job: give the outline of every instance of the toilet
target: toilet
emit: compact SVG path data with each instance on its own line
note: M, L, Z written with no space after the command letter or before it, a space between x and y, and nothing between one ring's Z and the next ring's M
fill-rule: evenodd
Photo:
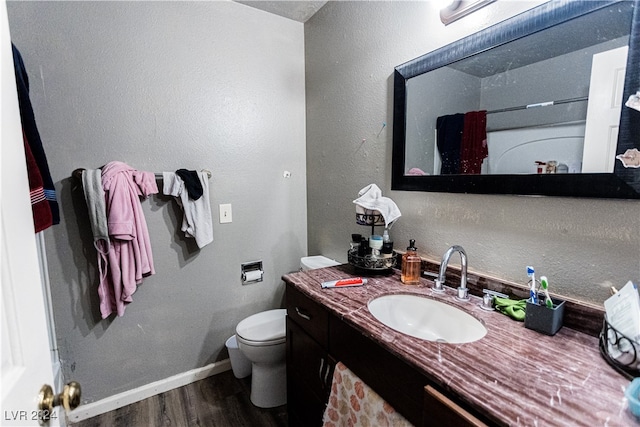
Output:
M262 408L270 408L286 404L286 309L274 309L252 315L239 322L236 328L236 338L238 347L242 353L251 363L251 370L252 374L250 400L256 406ZM300 266L301 270L309 270L337 265L341 263L322 256L301 257Z
M314 256L310 256L301 258L300 265L300 269L304 271L334 266L340 265L340 263L321 255Z
M286 309L276 309L258 313L250 316L239 322L236 328L236 336L239 348L242 353L252 363L252 374L250 400L256 406L262 408L270 408L286 404L286 372L285 353L286 331L285 321Z

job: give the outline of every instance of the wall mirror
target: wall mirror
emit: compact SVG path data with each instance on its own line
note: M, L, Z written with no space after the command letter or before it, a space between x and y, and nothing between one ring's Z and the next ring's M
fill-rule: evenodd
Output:
M394 74L394 109L392 190L614 198L640 198L640 110L624 104L640 90L640 5L638 0L608 1L552 1L396 67Z

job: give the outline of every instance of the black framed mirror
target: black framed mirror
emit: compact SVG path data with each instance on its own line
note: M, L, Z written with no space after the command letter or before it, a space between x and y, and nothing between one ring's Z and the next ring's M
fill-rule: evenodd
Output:
M573 1L551 1L493 26L396 67L394 74L394 113L392 175L392 190L493 194L507 194L640 199L640 168L625 161L623 155L640 147L640 111L623 104L640 90L640 15L638 0L606 1ZM444 134L440 119L453 117L477 111L485 113L487 138L483 142L489 154L475 171L444 170L443 163L451 161L439 142ZM591 79L600 82L610 80L591 73L594 53L625 50L626 71L617 86L618 116L611 120L620 124L608 129L609 148L601 148L603 129L586 120L592 104L596 104ZM563 151L553 152L560 144L545 136L528 137L534 142L521 142L521 130L531 128L545 131L570 127L568 134L578 139L562 143ZM531 83L537 80L542 86L524 88L496 86L498 81ZM498 151L498 136L515 145ZM559 57L578 58L577 62L559 64ZM611 158L601 166L590 166L591 159L601 163L605 157ZM541 146L543 139L546 146L541 152L530 149ZM454 80L445 80L443 73L455 75ZM540 70L552 70L549 76L540 74ZM490 91L479 93L482 87ZM530 97L519 101L518 96ZM596 151L591 151L596 140ZM553 76L561 78L554 83Z

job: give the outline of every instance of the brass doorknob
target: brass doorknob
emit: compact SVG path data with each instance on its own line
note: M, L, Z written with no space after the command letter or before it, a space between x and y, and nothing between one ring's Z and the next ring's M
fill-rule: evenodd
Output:
M43 385L38 396L38 409L41 416L40 423L42 425L49 421L54 407L62 405L65 411L71 411L80 405L81 393L81 387L79 383L74 381L72 381L65 385L62 392L56 395L54 393L52 387L47 384Z

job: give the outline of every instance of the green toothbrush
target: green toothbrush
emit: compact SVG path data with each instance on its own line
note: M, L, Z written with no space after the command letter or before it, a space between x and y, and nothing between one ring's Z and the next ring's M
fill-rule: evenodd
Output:
M544 291L545 295L545 304L547 308L553 308L553 302L548 292L548 281L546 276L541 276L540 278L540 282L541 286Z

